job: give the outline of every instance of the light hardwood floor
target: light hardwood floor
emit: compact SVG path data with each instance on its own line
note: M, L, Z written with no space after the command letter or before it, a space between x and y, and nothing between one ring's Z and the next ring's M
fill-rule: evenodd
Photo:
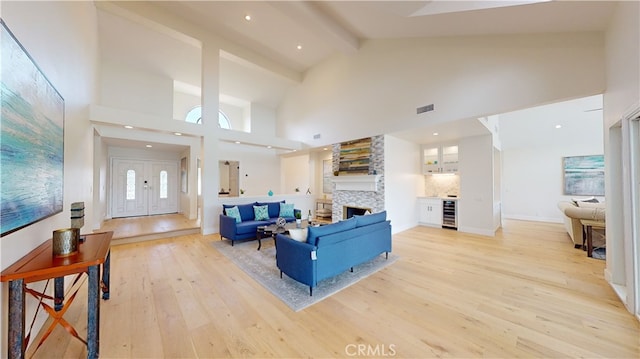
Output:
M456 231L419 227L394 235L392 251L401 257L396 263L344 290L298 313L292 311L213 248L211 242L219 240L219 235L191 235L112 247L111 300L101 302L100 355L104 358L316 357L320 358L365 356L360 354L382 357L452 357L456 358L575 357L640 358L640 324L624 307L603 278L604 261L588 258L584 252L574 248L562 225L509 220L495 238L465 234ZM86 358L84 346L58 327L34 358L66 357ZM78 298L65 317L83 333L86 327L85 296Z

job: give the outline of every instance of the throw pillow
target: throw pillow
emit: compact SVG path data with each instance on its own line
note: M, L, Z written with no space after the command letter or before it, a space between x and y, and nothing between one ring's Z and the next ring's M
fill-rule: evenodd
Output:
M255 219L257 221L261 221L268 220L269 218L268 208L267 204L262 206L253 206Z
M593 196L586 198L574 198L570 199L577 205L580 202L584 202L599 203L598 199Z
M294 204L292 204L280 203L280 206L279 217L286 217L284 218L290 217L294 217Z
M234 218L237 224L241 222L241 218L239 210L237 206L233 206L235 207L226 208L226 215Z

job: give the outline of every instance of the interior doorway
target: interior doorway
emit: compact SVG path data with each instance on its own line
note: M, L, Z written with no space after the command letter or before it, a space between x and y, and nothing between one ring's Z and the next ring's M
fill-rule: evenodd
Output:
M219 161L220 187L219 196L224 197L235 197L239 196L240 192L240 188L239 181L240 177L239 172L239 161L233 161L226 160L222 161Z
M111 172L111 185L112 189L111 204L111 210L112 218L178 213L178 192L179 188L178 163L173 161L141 160L123 159L113 158Z

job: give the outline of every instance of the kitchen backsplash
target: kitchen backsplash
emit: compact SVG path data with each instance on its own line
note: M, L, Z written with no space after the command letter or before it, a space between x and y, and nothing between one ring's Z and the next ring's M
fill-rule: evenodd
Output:
M440 196L445 197L448 195L459 195L460 186L459 175L424 175L425 181L425 196Z

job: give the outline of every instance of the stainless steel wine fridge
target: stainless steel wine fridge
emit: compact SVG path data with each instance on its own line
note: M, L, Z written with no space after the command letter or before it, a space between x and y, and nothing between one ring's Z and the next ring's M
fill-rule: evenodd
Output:
M457 209L456 211L457 200L453 200L443 199L443 217L442 227L457 229Z

